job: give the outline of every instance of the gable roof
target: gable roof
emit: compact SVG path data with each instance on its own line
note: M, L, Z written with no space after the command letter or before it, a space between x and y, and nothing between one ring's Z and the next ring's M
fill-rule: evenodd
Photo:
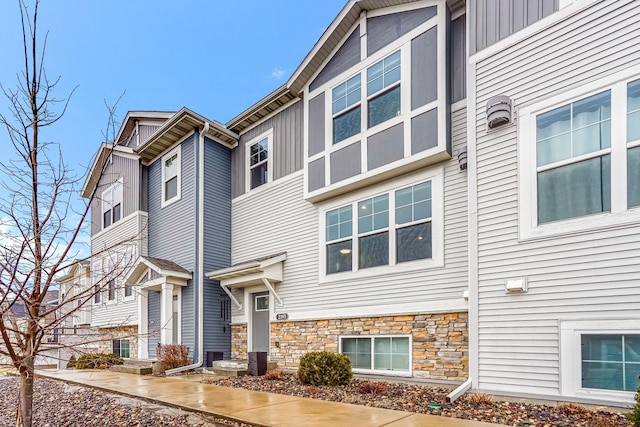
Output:
M183 279L187 280L192 278L192 274L189 270L170 260L146 256L140 256L126 276L125 280L130 283L136 283L144 274L149 269L153 270L162 276Z

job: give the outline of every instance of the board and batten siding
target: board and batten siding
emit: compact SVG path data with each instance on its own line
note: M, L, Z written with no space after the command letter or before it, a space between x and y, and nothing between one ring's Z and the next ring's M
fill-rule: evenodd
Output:
M277 312L285 312L296 318L305 318L305 312L335 309L349 310L356 317L361 310L377 306L382 313L388 305L424 301L424 312L429 312L430 302L446 300L462 300L462 294L467 288L468 271L467 256L468 235L467 230L467 172L460 170L457 160L444 161L444 267L349 280L319 283L320 262L319 221L318 206L303 199L303 175L297 174L276 183L269 188L234 199L232 205L232 264L285 251L288 259L284 262L284 281L276 286L276 290L284 302L284 306L276 307ZM462 109L452 113L454 153L466 145L466 110ZM234 305L234 317L243 315ZM242 291L236 290L239 297Z
M161 202L162 194L162 162L160 158L150 165L148 174L149 186L148 192L149 196L149 256L173 261L182 267L190 271L194 271L196 252L196 223L197 219L196 192L196 166L197 134L181 143L180 157L181 167L181 199L162 208ZM189 280L187 286L182 288L182 314L181 335L182 343L193 349L195 343L194 308L194 285L193 280ZM150 356L152 348L151 343L149 348Z
M470 53L472 54L481 50L534 23L558 10L559 0L473 0L468 3L469 9Z
M228 267L231 261L231 150L209 139L205 139L204 152L204 258L203 273L223 268ZM229 299L219 286L219 282L205 278L204 282L203 309L203 318L202 322L204 336L203 351L210 351L223 352L226 359L231 357L231 338L229 322L221 316L221 301Z
M474 126L477 138L478 254L479 369L478 388L483 391L558 396L560 392L560 342L559 323L564 320L602 319L610 317L637 318L640 310L640 267L640 223L605 229L597 229L561 236L519 241L518 216L530 212L518 212L519 197L529 197L518 193L518 156L517 123L487 132L485 108L488 98L497 95L508 95L513 100L515 109L587 84L627 67L640 67L640 1L604 1L592 5L573 16L477 63L477 100ZM514 295L504 293L505 279L528 278L528 293Z
M111 157L111 160L108 160L96 190L94 198L91 203L91 235L94 235L102 230L102 208L101 204L102 192L109 188L115 182L122 178L123 182L123 198L121 212L121 217L123 218L140 209L139 197L140 179L140 165L138 160L120 156L114 153Z
M232 152L232 166L231 170L232 176L232 196L236 197L245 193L245 181L247 161L245 151L246 143L267 131L273 128L273 153L269 153L269 167L273 167L273 179L276 180L302 169L303 147L303 102L298 101L269 118L241 135L238 145Z

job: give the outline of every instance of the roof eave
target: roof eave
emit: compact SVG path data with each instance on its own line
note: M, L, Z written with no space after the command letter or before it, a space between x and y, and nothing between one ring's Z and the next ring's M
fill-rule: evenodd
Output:
M286 84L275 90L229 121L226 125L227 128L239 134L244 130L257 122L295 99L297 95L290 92Z

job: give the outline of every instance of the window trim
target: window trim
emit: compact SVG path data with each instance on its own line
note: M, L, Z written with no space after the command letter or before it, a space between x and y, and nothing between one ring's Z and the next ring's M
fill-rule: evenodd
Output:
M179 145L161 157L161 207L163 208L172 204L180 200L181 198L181 165L182 161L181 154L181 145ZM177 154L177 170L176 174L177 180L177 189L176 194L177 195L166 201L166 184L167 180L165 164L166 160ZM173 176L169 178L170 180Z
M121 177L110 185L101 193L100 206L101 217L100 220L102 228L101 229L103 230L116 224L115 223L120 221L124 218L123 213L123 198L124 200L123 178ZM113 191L119 186L120 188L120 198L119 203L113 204ZM109 192L111 194L112 206L108 209L105 210L106 204L106 197ZM113 208L118 205L120 205L120 214L119 218L114 220L114 212ZM107 211L110 211L110 224L105 226L104 216Z
M640 334L638 327L640 323L640 318L630 319L610 319L568 320L560 320L560 387L561 395L574 397L595 399L619 403L634 403L635 391L626 391L586 388L582 388L582 368L581 339L582 335L621 335Z
M640 141L627 144L626 139L626 115L627 83L640 79L640 75L633 67L574 88L563 93L532 104L522 106L518 113L518 220L519 240L523 241L579 233L590 230L612 228L640 220L640 207L627 209L627 149L640 145ZM611 89L611 148L598 151L601 155L608 151L611 156L611 211L546 223L538 225L536 146L535 142L536 128L536 117L540 114L602 92ZM580 157L594 157L595 152ZM571 164L577 160L572 158Z
M405 272L444 267L444 166L440 165L410 175L399 178L333 199L329 202L319 206L318 212L319 218L319 244L318 248L319 256L319 283L326 283L336 282L376 276L392 275L401 272ZM431 181L431 211L432 257L428 259L421 259L399 263L396 261L395 234L396 230L417 222L388 227L389 237L389 265L385 265L360 269L357 265L357 258L358 232L357 209L353 209L352 249L356 263L352 266L353 270L349 271L326 274L326 212L350 204L355 204L366 199L412 186L426 181ZM395 210L395 205L389 204L389 211Z
M119 353L115 353L119 356L124 359L131 359L131 339L127 338L116 338L112 339L112 352L114 345L117 340L119 343L118 348L119 346ZM128 345L129 357L126 357L126 358L122 356L122 341L127 341Z
M372 360L372 366L375 366L374 340L377 338L408 338L409 342L409 368L407 371L387 370L366 369L358 368L353 368L353 372L358 373L383 375L396 376L404 376L409 377L413 376L413 340L411 334L400 334L396 335L390 334L382 334L378 335L374 334L357 335L347 334L343 335L341 334L338 341L339 345L338 353L343 354L343 339L356 338L371 338Z
M245 193L258 191L268 186L274 179L273 171L274 167L273 144L273 128L271 128L248 141L244 144L245 152ZM267 165L267 181L263 184L251 189L251 182L250 147L255 144L267 138L267 160L266 158Z

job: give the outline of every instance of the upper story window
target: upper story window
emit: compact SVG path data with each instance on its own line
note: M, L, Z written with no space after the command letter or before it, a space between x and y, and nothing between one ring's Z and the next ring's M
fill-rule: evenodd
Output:
M122 201L123 193L122 186L123 188L122 180L119 180L102 193L102 200L101 204L103 228L107 227L121 219L122 211Z
M434 215L432 187L441 185L441 173L435 173L428 179L409 185L401 185L390 191L380 193L332 208L324 212L324 247L325 275L348 272L356 272L379 266L393 266L412 261L433 259L434 253L433 248L441 246L442 226L441 221L442 201L438 199L436 211L437 227L433 228Z
M621 219L639 214L632 209L640 205L640 124L640 79L619 81L609 86L602 87L600 82L592 84L593 90L581 88L568 94L545 101L538 106L524 107L520 112L519 138L522 152L520 156L520 184L521 204L520 227L522 237L532 237L580 230L619 223ZM609 213L619 214L612 217Z
M400 55L400 50L391 55L367 69L368 123L369 128L384 122L401 114L401 103L400 82L401 78Z
M162 157L162 205L163 207L180 199L181 195L181 154L180 145Z
M246 146L247 160L246 190L249 191L265 184L272 180L272 160L270 159L272 151L272 130L270 130L247 142Z
M337 143L354 135L361 131L361 76L359 74L339 85L332 90L333 134L333 143Z

